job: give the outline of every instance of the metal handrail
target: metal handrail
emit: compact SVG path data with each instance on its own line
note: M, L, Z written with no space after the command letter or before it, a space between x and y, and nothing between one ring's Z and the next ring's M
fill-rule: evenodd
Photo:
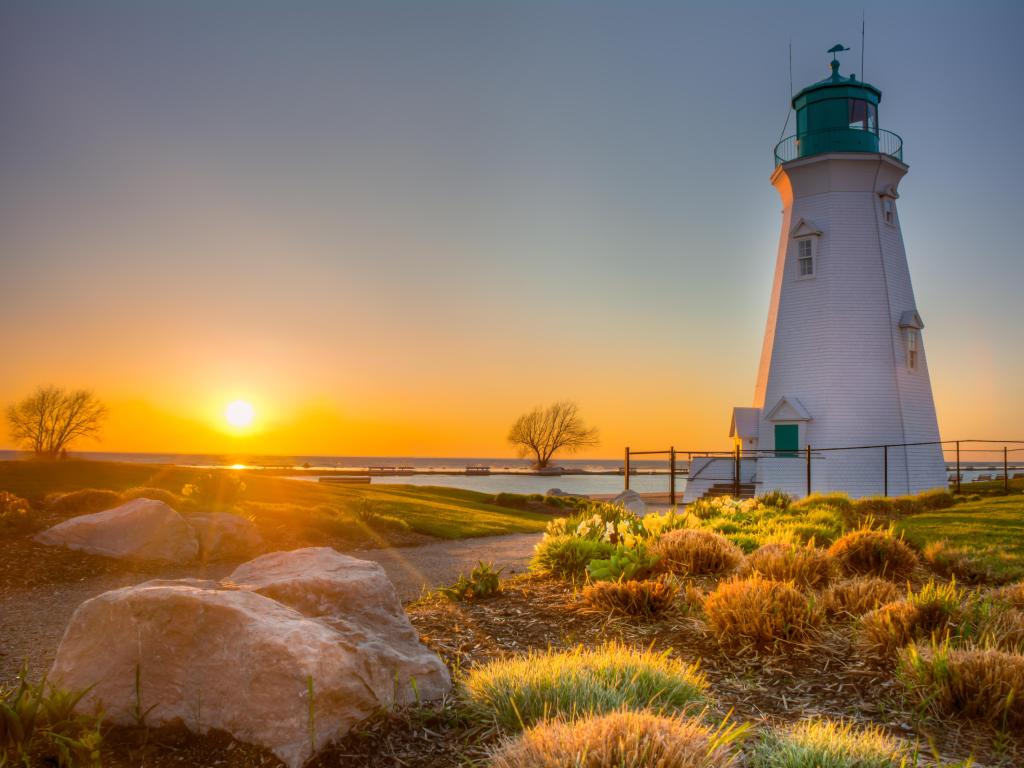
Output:
M776 146L774 152L775 166L800 158L800 141L807 137L820 138L830 135L841 137L853 134L862 134L866 130L855 128L837 128L808 132L792 135L781 140ZM877 152L896 158L902 162L903 154L903 140L897 133L881 129L869 131L877 135L879 143ZM838 150L856 152L865 150Z

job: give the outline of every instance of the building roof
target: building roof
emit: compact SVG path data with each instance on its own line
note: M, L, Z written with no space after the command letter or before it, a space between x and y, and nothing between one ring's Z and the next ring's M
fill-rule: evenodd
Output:
M916 310L910 310L902 312L899 324L899 328L914 328L919 330L924 328L924 324L919 314Z
M729 435L731 437L739 437L743 439L750 438L757 438L759 433L760 408L748 407L734 407L733 409Z
M793 397L784 396L777 403L766 415L766 420L775 422L796 421L808 421L812 419L811 415L797 398Z

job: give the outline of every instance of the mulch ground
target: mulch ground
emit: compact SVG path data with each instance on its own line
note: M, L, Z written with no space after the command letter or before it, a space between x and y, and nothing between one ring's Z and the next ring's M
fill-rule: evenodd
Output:
M585 611L572 585L533 576L520 576L506 581L502 595L474 603L454 603L432 595L406 607L424 642L438 652L455 674L490 660L535 650L565 648L611 640L672 652L687 661L698 660L711 685L711 693L722 713L731 710L733 719L761 725L781 724L814 715L847 718L884 727L894 735L921 746L923 766L931 763L931 750L937 750L948 763L974 757L976 766L1016 766L1024 764L1024 741L976 723L937 721L921 717L902 698L889 661L867 658L852 644L849 624L834 625L805 646L792 646L762 655L722 649L680 596L676 609L658 620L614 618ZM454 697L444 701L375 716L312 760L311 768L401 767L442 768L485 764L488 753L504 736L494 725L470 718ZM106 738L104 765L116 768L202 766L249 768L280 765L266 750L238 743L222 732L199 737L179 726L154 729L111 729Z

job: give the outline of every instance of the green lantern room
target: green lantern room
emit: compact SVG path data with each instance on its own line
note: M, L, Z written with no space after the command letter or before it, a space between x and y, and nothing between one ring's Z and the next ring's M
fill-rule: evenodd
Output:
M848 50L837 44L828 52L833 54L830 76L803 89L792 98L792 105L796 113L797 133L780 142L776 149L776 165L807 156L833 152L881 152L902 160L902 141L900 137L879 127L879 104L882 92L874 86L857 80L855 75L845 76L840 73L840 63L836 57L837 53Z

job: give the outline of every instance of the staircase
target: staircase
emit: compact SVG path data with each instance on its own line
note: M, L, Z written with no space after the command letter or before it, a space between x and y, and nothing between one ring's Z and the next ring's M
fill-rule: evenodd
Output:
M747 499L754 498L756 494L755 484L751 483L741 483L739 486L739 492L735 494L736 486L731 482L725 483L716 483L709 488L700 498L706 498L728 496L740 499Z

